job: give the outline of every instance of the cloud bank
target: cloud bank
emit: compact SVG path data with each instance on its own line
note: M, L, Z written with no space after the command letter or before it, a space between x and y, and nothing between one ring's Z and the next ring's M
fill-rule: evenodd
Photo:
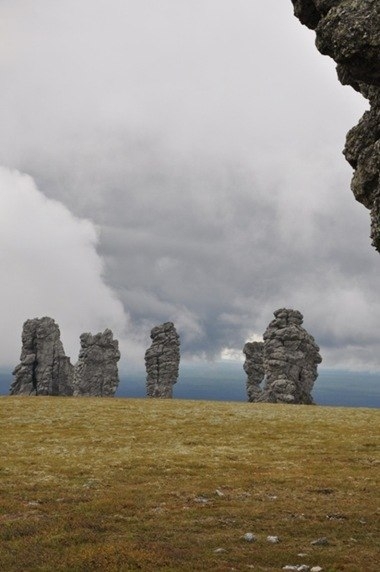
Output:
M37 188L32 178L19 172L0 167L0 233L2 277L1 286L1 318L3 334L0 347L0 363L4 365L17 364L21 345L20 338L23 323L26 319L48 315L54 318L60 326L66 353L75 361L79 350L79 335L84 331L98 331L110 326L119 335L125 334L128 320L122 305L110 287L104 282L102 261L96 250L98 241L95 227L90 221L73 216L67 208L57 201L45 197Z
M189 2L185 0L85 0L81 2L50 0L3 0L0 7L0 78L3 88L0 94L0 163L31 175L45 198L35 190L45 208L35 199L25 216L32 228L46 229L31 242L37 249L48 242L53 260L40 280L45 296L35 294L41 303L33 302L33 293L25 294L25 305L7 318L7 329L19 337L20 323L34 311L47 313L45 298L65 338L81 330L114 327L124 346L122 368L142 361L152 325L173 319L181 335L183 356L187 359L217 359L226 347L238 352L248 337L262 334L277 307L296 307L305 315L305 325L321 346L325 366L380 370L378 325L380 317L378 257L368 245L368 211L354 203L349 188L351 173L341 154L346 131L362 113L366 102L351 90L337 84L333 63L316 53L311 32L302 28L293 16L291 2L236 0L206 0ZM6 259L23 268L20 279L10 278L3 298L5 307L18 305L20 291L38 281L39 255L30 251L26 219L19 228L19 251ZM53 251L84 274L80 282L63 280L63 267ZM3 194L3 208L8 210L8 233L17 223L19 215L11 207L11 193ZM59 201L66 217L60 225L48 224L49 213L59 207L49 200ZM68 245L77 237L78 254ZM35 223L45 213L45 223ZM54 234L58 225L64 236ZM131 319L124 333L126 316Z

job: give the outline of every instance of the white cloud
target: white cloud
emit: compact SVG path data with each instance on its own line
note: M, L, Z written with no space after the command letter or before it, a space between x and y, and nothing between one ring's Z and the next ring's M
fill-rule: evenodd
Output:
M367 106L362 96L337 82L333 61L316 53L313 33L302 27L293 15L291 1L213 0L65 0L3 0L0 4L0 163L32 175L40 191L61 203L52 203L34 188L29 211L16 204L17 215L7 215L4 232L16 234L8 248L18 248L12 289L4 279L4 302L16 311L7 313L7 330L18 339L22 321L32 313L51 313L60 324L68 354L81 331L109 326L123 332L126 311L132 317L128 335L118 333L127 369L131 360L142 365L151 327L166 320L176 321L186 355L217 357L224 348L241 348L251 333L262 334L277 307L295 307L305 314L305 325L324 349L324 364L361 363L363 367L380 367L377 325L380 320L378 257L369 247L369 213L354 201L349 189L351 170L341 155L345 134ZM14 185L32 187L31 181L7 172ZM50 252L50 264L43 264L41 252ZM20 217L20 234L14 227L15 217ZM78 277L68 283L62 279L68 275ZM54 216L66 224L52 224ZM11 209L11 197L7 195L6 206Z
M47 198L37 189L32 177L0 166L0 258L2 271L1 288L1 318L3 335L0 346L0 364L16 365L20 352L22 323L29 318L48 316L54 318L60 327L66 353L76 362L79 349L79 335L84 331L102 331L107 327L112 329L116 337L124 335L128 321L122 305L110 287L104 282L102 261L96 250L97 236L93 223L73 216L67 208L59 202Z

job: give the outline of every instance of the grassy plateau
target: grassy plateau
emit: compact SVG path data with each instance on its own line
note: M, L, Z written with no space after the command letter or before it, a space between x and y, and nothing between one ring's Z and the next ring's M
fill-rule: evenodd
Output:
M319 567L325 571L380 571L380 556L378 548L379 490L379 410L365 409L173 400L31 397L1 397L0 405L0 572L17 571L179 571L280 570L287 565ZM279 536L279 542L268 542L267 536Z

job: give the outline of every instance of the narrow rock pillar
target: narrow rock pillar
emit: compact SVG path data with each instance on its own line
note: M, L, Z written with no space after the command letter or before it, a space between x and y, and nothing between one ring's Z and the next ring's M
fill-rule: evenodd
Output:
M167 322L159 326L153 328L150 335L152 343L145 353L145 362L147 375L146 382L146 392L148 397L165 398L172 398L173 390L173 386L177 381L179 369L180 357L180 341L176 330L172 322Z

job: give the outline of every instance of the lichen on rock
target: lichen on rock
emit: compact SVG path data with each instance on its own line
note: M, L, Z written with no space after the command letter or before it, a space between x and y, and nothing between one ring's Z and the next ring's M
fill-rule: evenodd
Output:
M351 186L355 198L371 211L371 236L373 245L380 253L380 4L379 0L292 0L295 15L300 19L301 23L316 31L316 46L320 52L333 58L337 64L338 78L343 85L349 85L369 100L370 108L363 116L358 125L350 130L347 136L344 155L355 171Z
M173 392L173 386L177 381L179 371L180 355L180 341L179 336L172 322L167 322L159 326L153 328L150 335L152 342L151 346L146 350L145 357L145 362L147 375L146 384L146 393L148 397L165 398L172 398Z

